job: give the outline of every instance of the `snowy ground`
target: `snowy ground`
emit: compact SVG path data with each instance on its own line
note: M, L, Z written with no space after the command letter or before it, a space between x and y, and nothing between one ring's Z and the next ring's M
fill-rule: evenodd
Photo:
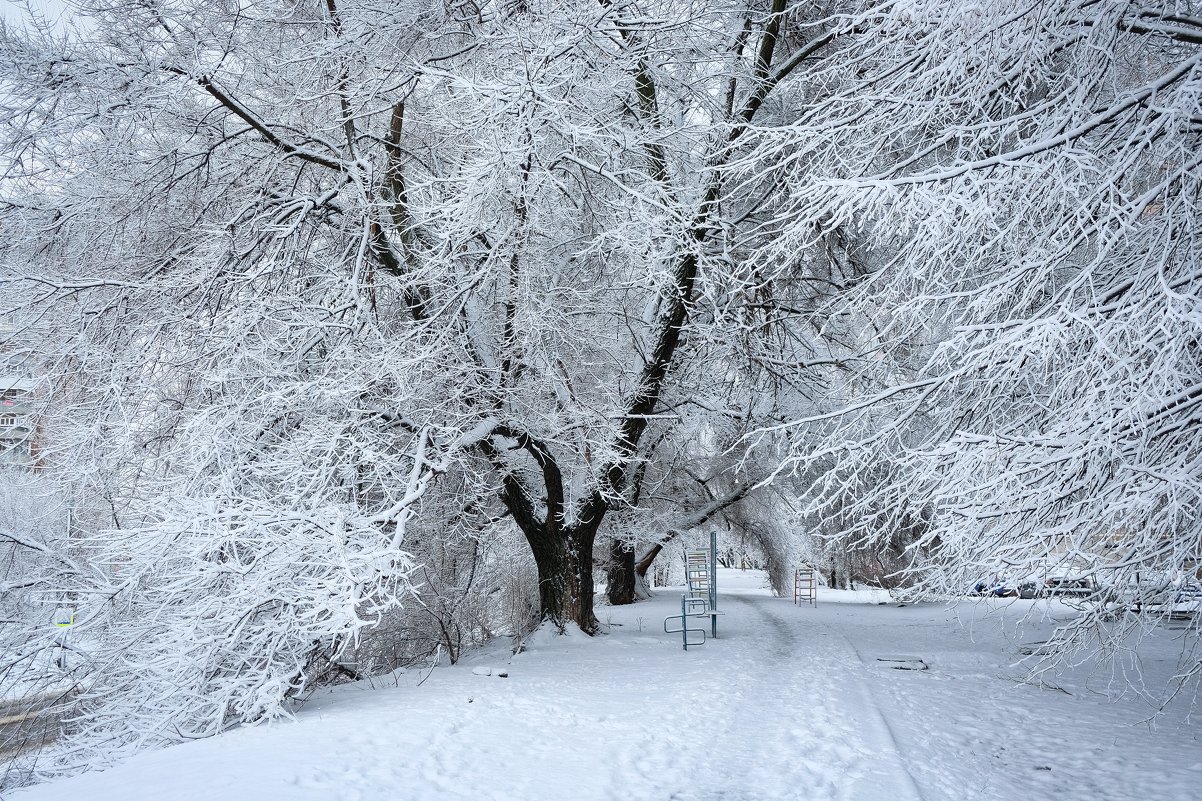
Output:
M951 610L939 605L876 605L884 594L821 592L818 608L798 608L764 590L762 573L720 572L720 638L684 653L677 636L662 634L662 621L678 603L679 594L665 589L654 602L598 610L608 636L539 637L516 657L501 642L457 665L336 689L310 701L295 721L255 727L141 756L115 768L13 793L7 801L438 801L585 801L597 799L664 801L881 800L1000 798L1069 801L1195 801L1202 796L1202 726L1181 702L1149 725L1150 706L1135 695L1107 700L1109 674L1081 671L1056 679L1057 689L1019 684L1019 647L1046 638L1047 624L1001 625L1038 602L994 602ZM1168 673L1181 632L1167 630L1139 665L1151 682Z

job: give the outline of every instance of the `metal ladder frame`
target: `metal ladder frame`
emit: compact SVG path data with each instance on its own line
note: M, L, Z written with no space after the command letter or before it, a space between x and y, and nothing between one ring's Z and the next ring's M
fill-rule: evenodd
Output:
M817 599L817 572L811 568L800 568L795 570L794 577L794 594L793 601L795 605L799 605L803 601L816 607Z
M705 628L689 628L687 618L708 616L710 620L710 637L717 638L717 618L721 613L717 608L717 586L716 531L711 531L709 553L701 549L686 551L686 579L689 591L681 597L681 614L667 617L664 621L664 633L681 633L683 648L687 651L689 646L705 644L707 638ZM689 634L701 633L700 640L690 640ZM679 628L669 627L671 621L679 621Z

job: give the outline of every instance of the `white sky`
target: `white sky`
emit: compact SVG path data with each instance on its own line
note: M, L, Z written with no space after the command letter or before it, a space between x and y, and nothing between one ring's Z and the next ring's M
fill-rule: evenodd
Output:
M68 8L67 0L29 0L28 5L52 20L58 17ZM7 22L20 22L24 15L24 9L25 3L18 0L0 0L0 16Z

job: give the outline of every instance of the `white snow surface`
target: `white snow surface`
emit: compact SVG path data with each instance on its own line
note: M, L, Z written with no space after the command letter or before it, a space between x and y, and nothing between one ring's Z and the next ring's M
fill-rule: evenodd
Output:
M1202 797L1202 725L1189 715L1190 699L1178 698L1150 722L1154 707L1136 692L1116 693L1126 680L1087 664L1054 679L1055 688L1021 683L1020 647L1046 639L1051 621L1021 623L1024 614L1064 616L1072 612L1051 602L992 600L953 609L939 603L899 606L882 593L821 591L816 609L771 596L761 572L721 570L719 638L683 652L678 636L662 633L663 618L679 607L679 593L659 589L657 599L632 606L598 609L606 635L538 633L516 657L502 641L468 656L458 665L404 673L319 693L292 720L243 729L134 758L116 767L11 793L9 801L437 801L460 798L475 801L767 801L771 799L929 801L974 798L1188 801ZM1137 667L1149 685L1170 676L1185 633L1166 627L1142 653Z

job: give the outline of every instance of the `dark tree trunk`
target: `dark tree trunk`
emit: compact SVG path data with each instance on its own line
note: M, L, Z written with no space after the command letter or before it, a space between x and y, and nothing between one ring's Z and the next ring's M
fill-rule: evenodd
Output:
M648 553L641 558L635 565L635 571L639 577L645 578L654 561L663 549L663 544L655 544Z
M569 593L564 609L565 619L572 620L587 634L594 634L600 629L594 610L595 594L593 571L593 554L597 525L579 527L569 532L567 539L569 544L565 568L568 580Z
M525 432L499 424L492 433L509 439L528 454L541 469L545 494L542 499L545 509L539 509L531 500L536 497L514 473L505 468L499 448L487 439L477 445L502 474L500 497L529 543L538 570L540 616L543 621L550 621L561 628L568 622L574 622L589 635L597 632L598 624L594 613L593 550L596 534L607 508L596 492L582 511L569 517L566 513L563 480L559 467L548 447Z
M575 622L585 633L595 634L599 627L594 610L593 547L597 527L583 525L547 536L545 531L525 532L535 558L538 573L540 618L544 621L549 621L561 628L568 622Z
M633 545L615 539L611 544L610 551L610 560L607 572L608 585L607 590L607 598L611 605L625 605L634 603L636 599L635 588L635 554Z

